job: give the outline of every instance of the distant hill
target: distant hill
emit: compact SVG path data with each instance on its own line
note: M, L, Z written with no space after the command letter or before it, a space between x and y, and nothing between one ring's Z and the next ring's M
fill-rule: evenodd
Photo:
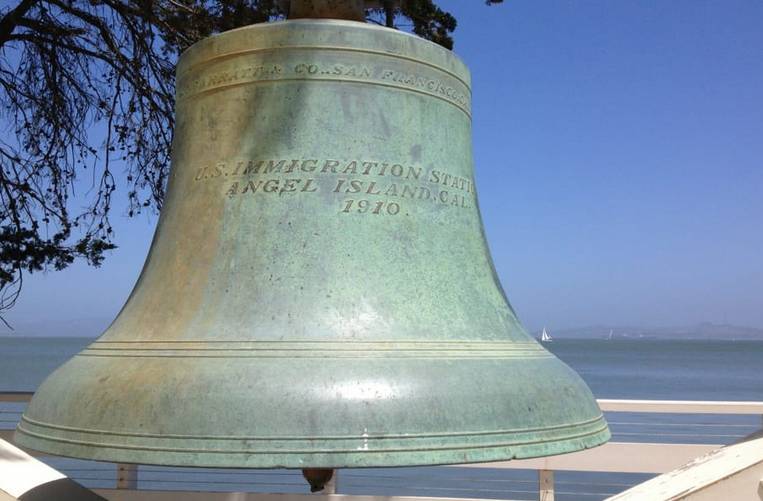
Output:
M728 340L763 340L763 329L737 326L725 324L701 323L693 326L665 327L651 328L627 326L618 326L600 325L576 328L571 328L549 331L554 338L563 339L603 339L608 338L611 330L613 339L685 339ZM537 337L540 333L532 333Z

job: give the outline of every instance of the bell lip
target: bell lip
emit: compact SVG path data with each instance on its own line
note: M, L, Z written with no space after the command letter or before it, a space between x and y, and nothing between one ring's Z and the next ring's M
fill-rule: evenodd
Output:
M441 447L423 448L412 447L408 450L372 450L359 449L355 451L287 452L276 453L272 451L254 452L200 451L196 450L174 451L141 449L139 445L131 449L118 447L86 445L72 439L46 437L23 429L24 417L14 433L14 440L17 444L30 449L63 457L120 463L188 467L291 469L312 468L359 468L428 466L482 463L520 459L527 459L572 453L596 447L605 443L612 437L604 416L600 415L582 426L577 423L567 427L571 433L566 436L547 440L542 436L526 443L509 444L503 443L468 446L443 443ZM549 430L555 427L545 427Z
M255 30L276 30L299 25L314 26L332 26L377 32L422 44L440 55L443 60L451 60L457 68L453 69L452 73L466 84L467 89L471 92L471 74L464 60L454 51L414 34L387 27L370 24L366 22L336 19L299 18L252 24L218 33L213 34L196 42L181 52L176 69L176 75L193 67L221 57L229 57L243 51L225 51L206 58L197 54L209 45L214 45L237 34ZM289 49L288 45L275 45L271 48ZM389 56L404 55L389 52ZM348 45L348 48L361 48ZM425 63L425 59L416 58Z

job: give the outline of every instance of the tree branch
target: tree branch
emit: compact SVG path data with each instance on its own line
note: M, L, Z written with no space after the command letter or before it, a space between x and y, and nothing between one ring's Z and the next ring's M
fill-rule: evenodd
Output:
M19 22L34 5L39 0L22 0L15 8L5 14L0 21L0 48L7 42L9 36L12 34Z

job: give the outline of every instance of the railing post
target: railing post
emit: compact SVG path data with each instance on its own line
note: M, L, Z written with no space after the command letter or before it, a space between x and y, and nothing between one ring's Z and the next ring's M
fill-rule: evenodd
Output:
M137 489L138 470L138 466L134 464L127 464L117 463L117 474L116 489Z
M539 482L539 501L554 501L554 470L538 470Z

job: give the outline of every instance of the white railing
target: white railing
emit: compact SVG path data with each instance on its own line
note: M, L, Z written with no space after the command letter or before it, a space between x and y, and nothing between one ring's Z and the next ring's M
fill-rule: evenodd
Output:
M611 442L596 448L569 454L532 459L488 463L456 465L460 467L502 469L529 469L538 471L538 493L540 501L553 501L555 493L554 471L639 473L662 474L674 471L704 455L701 478L689 476L690 480L671 476L668 484L679 485L683 482L693 482L697 487L705 479L716 487L730 479L749 482L743 473L753 478L757 467L763 468L763 438L747 437L747 443L736 446L735 453L719 454L718 450L726 452L731 449L719 443L703 444L656 442ZM763 415L763 402L660 401L656 400L617 400L603 399L598 401L602 411L614 413L675 413L680 414ZM194 499L190 492L168 491L135 491L131 494L124 489L136 489L139 467L132 465L117 465L116 489L99 490L109 499L130 500L154 500L173 499L172 495L182 495L184 499ZM239 497L231 497L231 493L205 493L198 499L225 500L255 498L259 501L287 501L299 495L290 494L272 495L238 493ZM33 393L7 392L0 394L0 402L27 402ZM636 497L628 497L628 491L615 497L619 500L674 499L666 497L647 497L642 490ZM331 499L361 501L366 498L371 501L382 497L331 495L323 494ZM11 441L12 429L0 430L0 439ZM763 492L763 487L756 482L753 490ZM657 484L648 482L639 487ZM657 487L665 491L665 484ZM398 501L407 498L393 497Z

